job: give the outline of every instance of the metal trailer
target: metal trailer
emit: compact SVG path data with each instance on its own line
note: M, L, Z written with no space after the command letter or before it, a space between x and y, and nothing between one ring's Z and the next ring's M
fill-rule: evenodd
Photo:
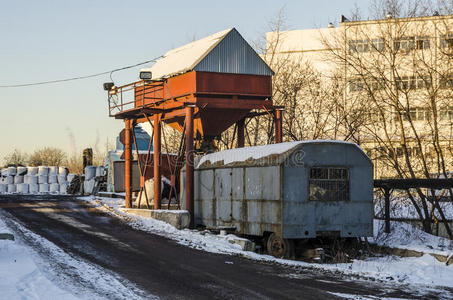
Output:
M373 235L373 166L371 161L359 146L353 143L336 141L303 141L262 146L233 149L206 155L196 165L194 176L195 184L195 224L210 227L234 227L239 234L267 237L268 253L278 256L288 256L293 249L295 240L313 238L321 236L354 237L368 237ZM181 177L181 193L184 194L184 168Z

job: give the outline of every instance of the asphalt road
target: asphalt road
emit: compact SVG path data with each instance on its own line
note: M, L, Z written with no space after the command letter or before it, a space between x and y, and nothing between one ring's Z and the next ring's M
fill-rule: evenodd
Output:
M209 253L182 246L170 239L133 229L118 218L113 217L76 198L57 196L10 196L0 196L0 207L20 225L52 242L67 253L115 273L133 283L146 293L166 299L337 299L339 294L358 295L379 299L387 297L417 299L436 298L440 295L435 291L427 292L423 295L408 287L344 277L340 274L328 273L300 267L290 267L269 263L264 263L240 257ZM64 265L51 271L56 272L64 271ZM43 258L52 261L52 256Z

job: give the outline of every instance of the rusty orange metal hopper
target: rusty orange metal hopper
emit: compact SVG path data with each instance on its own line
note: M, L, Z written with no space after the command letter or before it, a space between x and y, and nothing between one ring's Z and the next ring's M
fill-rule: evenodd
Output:
M233 124L243 118L253 109L273 109L271 94L272 89L271 76L259 75L235 74L191 71L187 73L176 76L160 81L150 83L135 87L134 108L120 113L117 117L126 116L130 113L136 115L140 108L161 113L161 120L178 130L182 132L184 125L184 108L189 105L194 107L195 118L194 123L194 137L217 136ZM138 122L147 120L144 118L138 118Z

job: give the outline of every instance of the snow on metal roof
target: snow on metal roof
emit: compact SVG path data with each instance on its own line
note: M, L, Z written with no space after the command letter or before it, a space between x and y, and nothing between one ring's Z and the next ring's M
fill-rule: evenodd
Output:
M199 40L169 51L150 68L142 69L142 71L152 71L152 79L158 80L174 76L194 70L198 71L243 74L263 75L272 76L274 73L270 68L247 42L239 33L236 29L232 28L219 32Z
M352 145L358 148L363 152L363 150L355 143L345 141L327 140L308 140L306 141L298 141L258 146L238 148L234 149L226 150L205 155L198 161L196 168L198 168L204 165L212 165L218 163L223 162L223 165L227 165L231 163L257 160L273 155L281 155L292 150L301 144L318 144L322 143L333 144L345 144Z
M152 72L152 79L159 79L169 77L189 71L193 69L219 42L229 33L234 29L230 28L204 38L171 50L169 51L150 68L143 70L148 70Z

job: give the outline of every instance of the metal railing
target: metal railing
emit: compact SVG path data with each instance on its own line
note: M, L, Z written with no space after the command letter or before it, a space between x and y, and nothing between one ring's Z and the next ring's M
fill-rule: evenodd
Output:
M163 100L163 93L164 86L163 81L139 81L118 87L113 86L108 92L108 102L109 116L112 117L119 113L129 109L148 107L152 107ZM162 97L153 97L149 95L155 95L160 93Z

